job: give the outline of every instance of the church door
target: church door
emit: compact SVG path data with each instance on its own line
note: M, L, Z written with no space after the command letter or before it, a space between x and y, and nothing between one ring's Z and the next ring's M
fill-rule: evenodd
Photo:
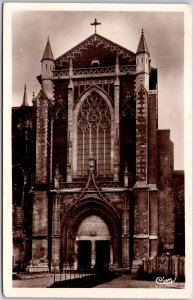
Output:
M96 241L96 266L97 270L102 271L100 270L108 269L110 260L110 242L107 240L100 240Z
M87 240L81 240L83 241L78 241L78 270L81 271L83 270L84 271L90 270L91 264L91 241Z

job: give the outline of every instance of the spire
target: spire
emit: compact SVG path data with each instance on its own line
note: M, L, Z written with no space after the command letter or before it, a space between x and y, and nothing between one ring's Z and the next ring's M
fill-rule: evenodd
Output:
M42 60L40 61L47 59L48 59L54 60L53 52L52 51L49 39L49 36L47 39L47 42L44 53L43 52Z
M27 96L26 87L26 83L24 86L24 90L23 101L21 107L29 106L27 100Z
M142 27L142 31L139 43L136 54L144 52L150 53L149 52L145 38L144 33L144 31Z

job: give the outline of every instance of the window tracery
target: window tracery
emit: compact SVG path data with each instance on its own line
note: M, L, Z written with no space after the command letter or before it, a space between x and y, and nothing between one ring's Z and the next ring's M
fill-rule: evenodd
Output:
M84 101L80 108L78 116L78 137L77 160L77 175L82 176L87 175L88 169L88 160L90 155L92 154L96 160L96 171L98 176L105 176L110 175L111 169L111 159L110 155L111 149L111 117L109 108L106 102L100 95L93 91Z

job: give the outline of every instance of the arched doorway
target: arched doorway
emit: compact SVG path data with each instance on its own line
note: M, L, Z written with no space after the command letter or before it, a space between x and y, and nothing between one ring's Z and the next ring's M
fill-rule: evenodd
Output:
M88 197L83 199L77 203L76 203L64 214L61 226L61 252L60 257L61 263L66 269L71 268L75 270L80 269L85 269L96 268L100 269L106 267L118 269L121 261L121 224L120 217L111 205L101 199Z
M103 219L97 215L92 214L88 216L80 223L76 237L75 247L76 247L75 251L77 258L77 266L78 270L82 270L93 269L100 270L108 267L113 264L112 249L111 237L110 232L107 225Z

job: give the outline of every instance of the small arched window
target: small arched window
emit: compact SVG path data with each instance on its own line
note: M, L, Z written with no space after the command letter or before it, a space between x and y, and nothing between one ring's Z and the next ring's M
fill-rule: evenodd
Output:
M142 64L143 62L143 56L141 60L142 60Z

